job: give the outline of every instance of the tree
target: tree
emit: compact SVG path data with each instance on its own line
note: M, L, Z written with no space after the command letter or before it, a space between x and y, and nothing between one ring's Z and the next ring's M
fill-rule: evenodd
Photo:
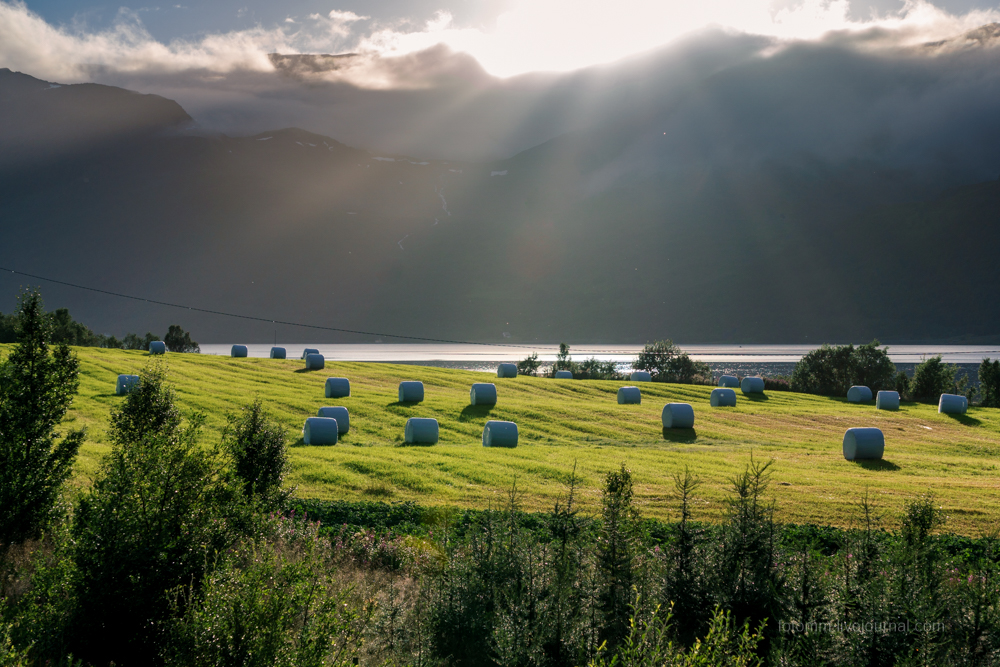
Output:
M83 346L95 346L99 345L101 338L85 325L74 320L66 308L60 308L48 314L52 327L51 339L53 343L64 343L68 345Z
M985 407L1000 407L1000 360L995 360L991 362L989 359L984 359L980 366L978 375L980 384L981 405Z
M646 345L633 363L633 368L637 370L644 370L649 372L654 382L691 383L699 380L706 381L711 379L711 368L706 364L692 359L669 339L654 342Z
M41 296L36 290L21 294L16 324L18 339L7 360L0 365L0 549L37 536L53 518L62 486L68 478L84 436L84 430L72 430L62 440L56 430L67 412L78 389L79 362L64 343L50 351L51 322L44 314Z
M856 348L852 345L840 346L825 345L806 354L796 365L792 375L791 386L793 391L823 395L844 396L853 385L867 386L874 392L896 386L895 366L889 358L887 347L881 348L878 339Z
M245 495L271 508L278 508L292 491L281 489L284 476L288 469L288 462L285 429L272 419L258 398L243 408L240 414L230 416L223 438L223 446L233 460L234 471L242 484Z
M172 352L183 353L200 352L200 347L197 342L192 341L191 337L189 332L185 332L179 325L170 325L167 333L163 339L167 349ZM146 346L148 350L148 341Z
M559 352L556 356L556 361L554 365L554 370L573 370L573 363L569 353L570 347L567 343L560 343Z
M629 614L633 595L632 589L635 576L635 563L638 546L638 513L633 503L633 481L631 471L622 463L619 470L613 470L607 473L602 495L602 520L597 549L600 584L599 598L605 621L601 635L609 648L614 650L627 635Z
M910 383L910 390L911 398L916 401L936 402L942 393L947 393L956 391L955 379L957 366L942 363L942 357L938 355L925 360L916 366L913 377Z
M517 363L517 371L519 375L528 375L535 376L541 364L539 363L537 352L534 352L524 359Z

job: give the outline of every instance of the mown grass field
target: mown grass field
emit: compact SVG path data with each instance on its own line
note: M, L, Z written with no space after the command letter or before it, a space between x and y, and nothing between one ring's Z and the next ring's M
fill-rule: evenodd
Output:
M851 405L843 399L777 392L753 401L739 394L737 408L710 408L710 387L643 383L642 405L617 405L616 391L628 382L561 380L525 377L500 379L480 373L406 365L328 362L324 371L304 372L304 362L172 354L161 359L183 410L206 412L205 443L218 442L227 415L257 396L290 431L292 471L290 479L299 496L329 499L412 500L428 505L453 505L481 508L502 502L515 479L526 510L547 510L563 494L574 465L582 487L580 498L584 511L597 512L603 474L624 462L635 474L638 500L645 515L666 519L676 517L672 476L687 466L703 480L695 513L699 519L719 517L731 478L754 458L775 460L772 491L780 521L848 526L856 514L853 506L866 491L886 513L886 525L891 527L904 502L923 493L933 493L949 517L945 530L975 536L997 525L1000 509L1000 409L972 408L965 417L940 416L933 405L905 404L897 413L876 411L872 405ZM118 373L135 373L155 359L142 352L77 348L82 364L81 389L70 416L71 426L87 426L88 436L77 466L76 485L87 486L108 448L105 435L108 411L122 400L113 393ZM334 447L303 446L300 437L303 420L325 405L343 405L351 411L351 431ZM878 463L849 463L841 454L842 433L850 426L879 426L887 441L885 459ZM480 435L487 419L511 420L519 424L520 444L515 450L482 448ZM402 437L405 420L412 415L439 419L441 439L435 446L403 446ZM689 402L695 407L695 429L664 433L659 415L666 402ZM469 407L469 387L476 382L496 382L500 400L495 408ZM397 385L400 380L422 380L425 385L425 402L411 405L397 404ZM352 397L325 400L323 386L328 376L350 377Z

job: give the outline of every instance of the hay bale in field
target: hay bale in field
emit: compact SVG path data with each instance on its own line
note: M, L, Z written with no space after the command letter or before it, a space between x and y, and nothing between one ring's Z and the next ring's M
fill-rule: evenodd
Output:
M238 358L244 358L248 356L248 349L246 345L233 345L231 349L231 357Z
M340 436L349 433L350 423L350 418L349 413L346 407L336 406L334 407L321 407L318 412L318 417L329 418L336 419L338 426L338 432Z
M560 370L555 372L554 377L557 379L572 379L573 375L571 371L565 370Z
M764 394L764 380L760 377L745 377L740 384L741 391L746 395L751 394Z
M898 410L900 407L900 398L898 392L882 390L877 393L876 400L876 410Z
M637 382L652 382L651 374L647 371L636 370L638 371L633 371L630 375L630 381Z
M151 341L149 344L149 354L154 355L162 355L166 353L166 344L162 341Z
M497 402L497 390L495 384L489 383L474 383L471 388L470 393L470 405L495 405Z
M967 410L968 404L966 397L960 395L946 394L941 394L939 401L939 405L938 412L945 414L965 414Z
M323 355L317 353L306 355L305 362L305 366L306 370L319 370L325 368L325 359Z
M326 380L325 387L325 398L334 398L351 397L350 381L346 378L339 378L331 377Z
M330 445L337 444L339 432L339 425L337 420L333 418L323 417L312 417L307 418L303 429L303 440L306 445Z
M617 400L618 404L641 404L641 392L639 388L634 386L626 386L618 389L617 396Z
M517 446L518 442L518 428L515 422L491 420L486 423L483 433L482 440L484 447L498 447L513 448Z
M517 375L517 366L513 363L502 363L498 366L497 373L497 377L502 378L515 378Z
M140 376L136 375L122 374L117 376L116 392L115 390L116 395L121 396L128 394L135 388L137 387L140 381Z
M305 348L302 353L300 358L304 360L308 357L309 354L319 354L319 350L314 348Z
M736 388L740 387L740 382L738 378L734 376L728 375L722 375L719 380L718 386L725 388Z
M422 382L418 381L403 381L399 383L398 394L398 402L402 403L417 402L423 401L424 397L424 387Z
M692 405L685 403L669 403L663 409L661 419L664 428L693 428L695 419Z
M852 386L847 393L847 400L851 403L859 403L871 401L873 397L871 389L866 386L859 386Z
M731 388L724 388L720 387L712 390L710 397L710 407L735 407L737 403L737 397L735 391Z
M885 445L884 436L881 430L877 428L864 428L856 427L847 430L843 440L843 454L846 460L850 461L859 460L882 460Z
M439 434L439 428L437 420L432 418L411 418L407 420L404 431L404 441L408 444L434 444L438 442Z
M272 347L270 351L270 359L286 359L286 349L282 347Z

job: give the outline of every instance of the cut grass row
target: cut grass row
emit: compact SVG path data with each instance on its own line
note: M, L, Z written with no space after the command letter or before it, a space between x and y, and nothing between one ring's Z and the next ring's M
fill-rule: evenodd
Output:
M77 348L82 363L81 390L69 418L74 426L87 426L88 436L76 469L75 484L87 485L108 447L105 434L109 410L121 400L113 394L118 373L134 373L149 363L164 363L182 409L206 413L205 443L218 441L228 415L257 396L291 433L291 479L301 498L404 500L478 508L499 503L516 480L526 510L547 510L563 492L574 467L582 488L580 499L586 511L597 511L603 474L624 462L635 474L637 497L645 515L666 519L676 516L672 475L688 467L703 480L694 514L700 519L719 518L731 479L753 457L775 460L772 491L780 521L845 527L854 519L854 506L866 491L887 513L887 527L907 500L932 492L949 517L949 531L974 536L996 524L1000 514L1000 409L973 408L963 417L940 415L932 405L904 404L899 412L876 411L872 405L849 404L843 399L779 392L755 400L739 395L737 408L709 408L710 387L644 383L642 405L617 405L616 391L628 382L561 380L526 377L487 380L483 373L407 365L328 362L325 371L305 372L300 360L238 359L200 355L169 355L158 362L141 352ZM308 447L300 443L303 420L328 404L344 405L351 411L351 431L334 447ZM849 463L841 455L843 431L852 426L880 427L886 435L885 460L877 463ZM510 420L519 424L520 444L515 450L482 448L481 430L488 419ZM435 446L413 447L402 445L403 426L410 416L435 417L440 423L440 442ZM695 429L663 432L659 414L666 402L690 402L696 410ZM479 380L497 383L500 403L493 408L469 406L469 387ZM397 383L413 379L425 382L425 402L413 405L397 404ZM349 377L353 388L351 398L324 399L323 386L327 376Z

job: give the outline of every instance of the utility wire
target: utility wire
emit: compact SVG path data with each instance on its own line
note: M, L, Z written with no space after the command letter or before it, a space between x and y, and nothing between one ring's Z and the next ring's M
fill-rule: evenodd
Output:
M364 331L278 320L178 304L105 290L19 271L1 266L0 271L82 290L135 301L221 316L253 321L314 329L318 330L378 337L387 337L426 342L468 345L477 345L508 348L537 349L537 346L501 343L477 342L455 340L377 332ZM616 351L600 350L605 353L614 353ZM621 351L622 355L633 353ZM587 352L586 348L577 351Z

